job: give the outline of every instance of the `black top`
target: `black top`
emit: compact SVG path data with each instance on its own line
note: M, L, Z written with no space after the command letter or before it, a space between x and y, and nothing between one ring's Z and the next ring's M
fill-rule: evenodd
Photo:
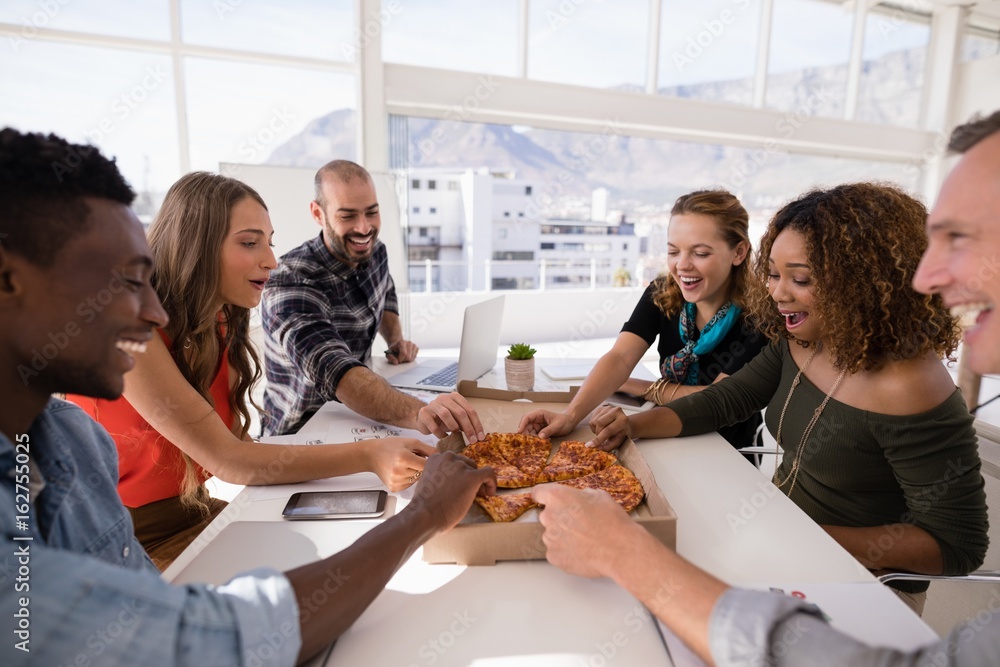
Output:
M710 385L721 372L731 376L757 355L768 343L766 337L747 323L742 313L737 322L711 353L699 357L698 385ZM679 330L679 313L668 318L655 304L652 297L655 282L646 289L622 330L639 336L651 346L659 336L658 349L660 367L666 358L683 348ZM720 428L718 432L735 447L746 447L753 445L753 436L761 422L761 417L758 411L743 422Z

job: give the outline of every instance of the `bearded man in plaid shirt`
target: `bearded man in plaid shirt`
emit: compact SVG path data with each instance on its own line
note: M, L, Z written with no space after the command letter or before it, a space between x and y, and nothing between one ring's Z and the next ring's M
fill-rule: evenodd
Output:
M265 362L266 377L264 431L269 435L294 433L325 403L334 399L369 419L442 437L449 432L462 430L472 443L485 436L477 413L459 393L443 394L428 404L395 389L365 365L377 332L388 345L387 360L394 365L415 360L419 347L403 337L394 285L389 273L386 248L378 238L381 223L375 185L368 171L353 162L338 159L323 166L315 176L316 199L310 203L310 212L322 233L286 254L265 287L262 303L263 323L266 335Z

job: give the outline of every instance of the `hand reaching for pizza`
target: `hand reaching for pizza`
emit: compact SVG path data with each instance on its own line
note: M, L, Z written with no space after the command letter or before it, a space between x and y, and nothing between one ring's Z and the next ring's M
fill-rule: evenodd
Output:
M578 420L563 412L557 412L541 409L526 413L522 418L518 427L518 433L525 433L543 438L550 438L568 434L577 426Z
M597 408L589 423L591 430L595 435L593 439L586 444L589 446L596 447L605 451L610 451L620 446L631 434L631 425L628 418L620 408L606 405Z
M390 491L396 492L405 489L414 483L424 469L427 457L436 453L436 449L416 439L393 437L367 441L365 445L368 458L368 469L376 473Z
M467 514L476 495L491 496L497 492L496 476L491 468L477 469L471 460L453 452L431 455L426 461L423 473L414 490L413 500L407 508L416 511L425 511L434 521L439 531L445 531L456 525Z
M643 530L607 493L593 489L575 489L557 484L549 484L535 487L532 492L533 499L544 507L538 518L544 529L543 538L547 551L546 557L550 563L572 574L588 577L613 576L614 564L619 557L617 550L632 543L628 535L630 531Z
M462 395L456 392L440 395L418 411L416 428L423 434L432 434L442 439L451 432L462 431L471 443L485 438L485 431L478 415L475 410Z

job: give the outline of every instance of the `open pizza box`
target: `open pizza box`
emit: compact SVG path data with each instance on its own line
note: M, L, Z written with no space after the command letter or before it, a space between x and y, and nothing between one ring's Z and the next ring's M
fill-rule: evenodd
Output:
M545 559L545 546L542 540L543 529L538 520L538 509L531 509L512 523L494 523L478 505L474 504L464 519L454 528L429 540L423 547L423 560L429 563L456 563L466 565L494 565L497 561ZM487 432L515 432L524 413L540 408L558 411L565 407L576 391L575 387L567 392L512 392L478 387L475 382L463 381L457 390L465 396L477 411ZM630 439L617 450L618 461L633 472L642 484L645 494L643 502L632 512L632 517L670 549L676 548L676 516L656 482L639 449ZM438 450L460 452L466 444L461 433L455 433L438 442ZM588 441L592 435L584 420L582 426L566 436L553 438L553 449L564 440ZM516 489L511 491L521 493L529 489Z

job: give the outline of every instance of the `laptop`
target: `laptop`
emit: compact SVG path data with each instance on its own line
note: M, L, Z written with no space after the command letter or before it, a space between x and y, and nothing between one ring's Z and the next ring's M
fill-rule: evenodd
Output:
M444 358L438 359L420 359L407 365L407 370L386 379L394 387L446 392L454 391L460 380L476 380L494 368L498 357L504 302L504 297L500 296L465 308L459 356L457 361Z

